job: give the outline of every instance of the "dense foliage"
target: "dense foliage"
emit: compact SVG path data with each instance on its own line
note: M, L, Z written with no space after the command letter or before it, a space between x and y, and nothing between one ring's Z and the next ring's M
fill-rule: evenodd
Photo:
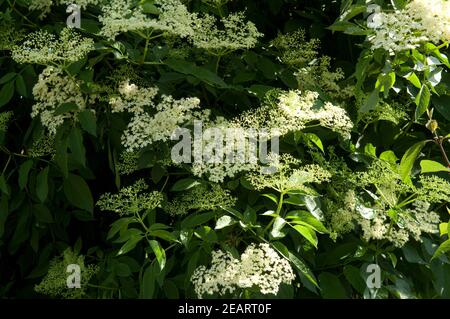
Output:
M443 0L334 0L77 0L81 14L80 28L69 28L66 24L77 19L71 0L0 0L0 296L18 298L201 298L218 297L255 298L450 298L450 244L449 233L450 162L446 154L450 133L450 63L447 56L450 37L450 2ZM252 129L261 131L260 141L279 141L279 152L273 147L266 157L252 158L251 142L204 159L203 155L225 135L227 142L252 137ZM178 139L196 131L200 122L204 132L214 128L197 142L193 133L193 152L175 161ZM81 271L81 288L67 288L69 265L78 265ZM369 285L373 269L380 269L380 285ZM232 155L249 161L226 161Z

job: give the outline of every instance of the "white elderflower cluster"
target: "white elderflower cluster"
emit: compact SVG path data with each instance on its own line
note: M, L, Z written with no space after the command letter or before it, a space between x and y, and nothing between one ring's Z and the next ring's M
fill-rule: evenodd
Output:
M298 91L290 91L284 94L279 97L279 108L296 121L306 123L314 121L319 121L320 125L331 129L341 134L346 137L349 137L353 124L344 109L334 105L329 102L321 103L318 92L305 91L304 93Z
M134 84L130 84L129 80L120 84L118 91L120 95L116 96L110 98L109 103L111 106L111 111L115 113L127 111L134 114L143 113L146 106L149 106L158 93L158 89L153 87L149 88L141 88Z
M232 126L232 123L220 117L214 121L208 123L208 127L214 127L220 130L225 141L220 140L220 145L223 146L221 155L217 158L204 159L201 161L194 161L191 170L193 175L200 177L205 177L210 181L216 183L223 182L227 177L234 178L238 173L255 170L259 168L258 160L255 155L251 150L250 139L249 132ZM209 146L217 144L215 140L216 136L212 133L210 137L203 134L200 149L195 148L195 152L206 153Z
M191 38L193 45L199 48L218 54L227 54L225 53L241 49L248 49L254 47L259 39L262 35L253 23L245 20L244 14L240 12L236 13L233 13L221 19L221 22L224 28L218 28L216 18L207 14L201 19L194 20L195 25L194 28L195 31Z
M22 44L13 48L12 53L12 58L19 63L32 63L46 65L61 65L78 61L85 57L90 51L94 50L94 41L89 38L85 38L81 36L75 31L66 27L60 34L59 39L54 35L44 30L37 31L29 35Z
M426 31L426 37L427 35L432 43L438 43L441 41L450 42L450 1L446 0L413 0L407 5L407 9L414 18L421 21L420 22Z
M396 247L401 247L411 240L415 240L421 242L421 235L425 233L434 234L438 232L438 225L440 221L439 215L430 210L430 203L418 200L414 202L411 208L397 211L397 221L395 221L387 215L386 208L380 206L368 207L365 205L361 204L354 191L350 189L345 195L340 205L328 204L328 208L330 227L336 235L343 235L360 227L362 238L367 241L374 240L386 240L392 243Z
M318 122L322 126L330 129L336 132L346 139L350 138L350 133L353 127L353 123L344 109L329 102L322 102L317 92L307 91L292 90L278 95L277 102L273 103L272 102L257 109L245 112L236 122L245 127L276 129L281 136L291 132L304 130L311 122Z
M0 112L0 131L6 131L9 125L9 123L12 117L13 117L13 113L12 111L9 111L5 112Z
M127 128L122 137L122 143L128 152L132 153L158 141L167 141L179 126L191 121L195 115L192 111L200 107L200 100L197 98L185 98L177 100L170 96L163 95L159 103L155 103L155 98L158 92L158 88L141 88L127 81L120 84L118 91L120 95L111 97L109 101L111 106L112 112L131 112L133 116Z
M160 206L163 200L163 194L157 191L147 192L148 186L142 179L140 179L132 185L121 189L118 194L113 194L107 193L102 195L98 201L97 204L101 210L117 212L120 216L124 215L137 214L142 211L149 209L150 210Z
M231 207L235 205L236 201L235 197L231 196L230 191L223 188L219 184L215 184L208 187L205 185L201 185L185 192L180 196L176 197L173 201L167 203L163 207L166 212L172 215L180 215L187 214L190 210L199 211L213 210L222 207Z
M212 252L212 258L211 267L207 269L205 266L198 267L191 278L196 293L200 299L205 295L217 294L221 295L234 293L237 289L256 288L263 294L277 294L282 283L291 284L295 277L292 268L287 260L279 256L277 252L270 247L269 244L250 244L238 260L229 253L225 253L221 251L216 251Z
M63 114L55 115L55 111L64 103L73 103L78 106L78 110L82 110L86 108L86 101L80 89L80 84L75 80L68 76L64 75L62 70L54 67L48 67L39 75L39 79L33 88L33 95L36 102L32 107L31 117L39 116L44 127L46 127L51 135L55 134L58 127L63 123L65 119L73 119L76 111L67 112Z
M165 141L169 140L175 130L192 119L191 110L200 107L200 100L197 98L185 98L177 100L170 96L162 96L161 102L153 106L156 113L152 114L146 113L137 113L132 119L122 137L122 143L128 152L132 152L141 149L158 141Z
M158 17L150 17L145 14L141 6L134 7L130 0L114 0L104 5L102 9L103 13L99 19L103 26L100 34L112 40L121 33L132 31L136 32L155 31L164 32L182 38L187 38L194 46L216 54L225 54L240 49L247 49L255 46L257 42L258 38L262 36L258 31L253 23L245 20L243 13L233 13L221 19L221 27L217 27L218 21L214 16L206 14L200 16L196 13L189 12L186 6L179 0L160 0L155 3L158 7L159 11Z
M195 16L190 13L180 0L156 1L160 6L160 13L158 18L150 18L144 13L141 6L134 7L132 0L112 0L102 7L103 14L98 18L103 25L100 34L110 39L114 39L118 34L133 31L155 30L169 33L183 38L192 34L192 20Z
M381 48L393 54L400 51L418 48L422 44L426 42L431 42L437 44L443 41L450 41L450 2L446 0L413 0L402 10L397 10L393 12L381 12L376 14L373 21L367 25L374 30L374 34L368 38L374 49Z
M252 172L247 175L249 181L254 188L258 190L269 188L276 190L281 193L291 190L302 190L308 192L310 189L307 184L316 183L321 183L330 180L331 174L327 170L316 164L300 165L300 161L289 154L281 154L272 164L276 169L274 174L259 174L256 172Z

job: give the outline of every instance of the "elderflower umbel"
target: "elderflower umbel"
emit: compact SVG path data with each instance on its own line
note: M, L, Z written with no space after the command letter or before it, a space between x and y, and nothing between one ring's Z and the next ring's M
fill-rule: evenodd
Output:
M245 21L243 13L239 12L240 13L233 13L225 17L220 20L224 28L218 28L216 18L210 15L206 15L200 19L195 19L194 33L192 34L191 39L194 46L217 54L225 54L225 53L241 49L248 49L254 47L259 39L262 35L251 21Z
M55 134L58 127L63 123L65 119L74 118L74 112L68 112L59 115L55 115L56 108L65 103L73 103L77 105L79 110L85 109L86 105L85 99L80 89L79 83L75 80L68 76L64 75L62 70L52 67L48 67L39 75L39 79L33 88L33 95L36 102L32 107L31 117L39 116L43 126L47 128L51 135Z
M155 113L152 115L148 113L139 113L134 116L129 124L127 129L122 137L122 143L129 152L141 149L157 141L165 141L169 140L173 133L180 125L184 124L192 118L190 111L199 107L201 101L197 98L187 98L176 100L170 96L162 96L161 102L154 106Z
M266 188L270 188L278 191L279 192L285 192L289 190L301 190L306 191L310 190L307 184L314 183L320 183L330 180L331 175L327 170L316 164L300 165L300 161L296 159L289 154L282 154L273 165L276 167L276 172L272 174L259 174L255 172L252 172L247 175L249 181L255 189L262 190Z
M291 266L288 261L278 255L279 254L266 243L257 245L253 244L249 245L239 259L234 258L229 252L225 253L221 251L216 251L212 252L212 260L210 269L203 266L197 268L191 278L191 281L198 296L200 298L207 294L211 295L215 294L224 295L228 293L234 293L237 289L254 288L258 289L263 294L277 294L282 283L291 284L295 277Z
M40 283L34 287L34 290L39 293L55 298L60 297L70 299L81 298L85 297L87 285L91 279L98 271L99 267L95 265L85 265L84 256L75 254L71 248L67 248L61 257L56 257L50 261L49 268L46 275ZM76 289L68 288L67 282L68 274L67 272L68 266L74 264L80 266L80 288Z
M148 185L141 179L136 182L132 185L121 189L118 194L113 194L107 193L102 195L98 201L97 204L101 210L109 211L113 211L121 215L125 215L136 214L144 210L150 209L150 210L160 206L163 200L163 196L160 192L154 191L150 192L146 192Z
M296 90L292 90L278 95L276 102L271 102L255 110L245 112L236 120L242 127L263 128L267 128L268 130L277 129L281 135L305 129L311 123L317 121L321 125L336 132L345 138L349 138L353 125L345 110L329 102L322 102L317 92L308 91L302 92Z
M59 39L54 35L44 30L40 30L30 34L20 46L15 46L12 51L12 58L19 63L33 63L45 65L61 65L78 61L85 57L90 51L94 50L94 41L89 38L85 38L81 36L75 31L66 27L60 34Z
M234 206L236 202L236 198L232 197L229 190L224 189L220 185L214 184L209 187L202 185L197 186L181 195L177 197L172 201L164 205L164 210L172 215L180 215L188 213L191 210L199 211L212 210L222 207L230 207Z
M426 42L430 42L438 44L442 41L450 42L450 2L446 0L413 0L402 10L397 10L394 12L381 12L376 14L376 22L368 25L374 29L374 34L368 37L373 49L382 48L393 54L400 51L418 48L422 44Z
M192 19L196 16L190 13L180 0L160 0L155 3L161 7L158 19L148 17L143 11L141 6L134 7L132 0L112 0L102 7L103 14L98 18L103 25L100 34L112 40L121 33L132 31L142 32L148 30L150 31L155 30L169 33L183 38L193 33L191 26Z

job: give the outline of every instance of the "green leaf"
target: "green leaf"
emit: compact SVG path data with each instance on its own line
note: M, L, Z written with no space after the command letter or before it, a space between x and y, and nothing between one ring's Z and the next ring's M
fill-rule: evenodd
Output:
M440 222L439 227L440 236L443 236L448 234L449 227L450 223L441 223Z
M142 4L142 9L144 13L157 15L160 14L160 10L152 3L148 2L146 2Z
M129 224L133 222L135 219L132 217L126 217L128 218L123 218L119 219L112 224L111 225L107 235L107 238L105 239L110 240L116 234L120 231L127 228Z
M191 75L208 84L214 86L221 88L228 88L228 86L221 78L211 71L203 67L199 67L194 63L183 60L173 59L168 59L164 61L167 66L176 71L184 74Z
M413 71L405 76L406 79L417 88L421 89L422 85L419 79L415 73Z
M307 226L301 225L296 225L292 227L305 238L315 247L317 248L318 240L315 231L311 228Z
M276 218L275 216L275 221L274 221L272 229L270 233L273 238L281 238L285 236L285 234L281 232L286 223L285 219L282 218L278 216Z
M17 75L18 74L14 72L10 72L6 74L0 78L0 84L2 84L12 81Z
M14 82L7 82L0 90L0 107L1 107L7 104L12 98L14 94Z
M120 249L117 254L117 256L125 254L135 248L138 242L139 243L143 238L144 237L140 234L132 234L122 247Z
M0 204L0 240L4 234L5 224L10 212L9 207L8 196L7 196L4 194L1 195Z
M450 172L450 169L447 167L438 162L433 161L429 160L423 160L420 162L421 170L422 168L421 173L425 173L444 172Z
M248 92L255 95L256 96L261 100L264 100L267 92L273 89L273 87L265 85L264 85L254 84L256 85L252 85L249 89L248 87Z
M274 203L278 205L278 200L279 200L278 196L277 196L274 194L263 194L260 196L263 196L268 198L274 202Z
M448 239L439 246L433 255L431 259L432 260L439 258L440 256L449 251L450 251L450 239Z
M281 242L277 241L278 242L272 242L271 244L281 255L292 263L298 271L306 277L310 282L314 284L314 286L318 287L318 284L316 279L314 275L310 269L301 259L297 257L288 250L286 246L284 246Z
M178 241L176 236L172 233L169 232L165 230L152 230L154 231L149 231L149 235L155 237L157 237L170 242L176 242Z
M38 198L41 202L44 202L48 195L48 179L49 167L47 166L44 170L40 171L38 175L37 174L36 187L36 194Z
M377 88L370 94L364 103L361 107L359 111L361 113L366 113L372 110L376 109L380 99L379 96L379 92L380 92L379 88Z
M185 178L187 179L183 179L179 180L172 186L171 191L178 192L187 190L195 186L200 185L200 182L192 178Z
M198 225L203 224L207 222L215 216L215 212L207 212L209 213L196 214L190 215L184 219L181 223L182 230L183 229L191 229Z
M423 84L421 89L416 97L415 102L417 106L415 114L415 116L416 122L426 111L430 103L431 95L430 91L427 85Z
M447 95L443 96L438 96L434 95L433 97L432 95L432 102L437 111L448 121L450 121L450 106L449 108L450 102L450 96Z
M236 221L231 217L227 215L224 215L217 220L216 225L214 229L217 230L222 229L226 227L230 226L236 223Z
M165 251L161 246L158 241L154 240L149 240L149 243L152 249L155 254L157 260L161 271L164 269L166 262L166 256Z
M4 174L0 175L0 189L5 195L9 196L10 194L9 186L8 185L4 176Z
M23 77L19 74L16 78L15 83L16 89L18 93L22 96L26 97L28 96L28 92L27 89L26 84Z
M366 283L363 277L362 277L359 269L351 265L347 265L346 267L345 265L343 272L345 276L348 281L356 291L362 295L363 295L366 288Z
M94 113L90 110L86 109L78 113L78 119L80 123L82 128L91 135L96 136L96 129L97 131L96 124L96 117Z
M319 276L319 280L321 291L322 297L326 299L341 299L348 298L346 291L344 287L338 277L331 273L327 272L322 272Z
M76 127L74 127L71 131L68 138L68 144L74 159L84 167L85 167L86 161L85 149L83 143L83 138L82 133L80 129Z
M72 102L67 102L69 103L64 103L62 104L55 110L54 115L61 115L69 112L78 110L79 109L78 105Z
M321 140L316 134L312 133L303 133L303 135L307 141L309 141L316 145L323 153L324 151L324 149L323 144Z
M411 182L410 175L414 164L423 147L424 147L427 142L428 141L422 141L415 144L409 148L403 156L400 163L399 169L399 173L403 181L407 183L411 184Z
M295 210L297 211L293 211L289 212L286 216L286 219L292 219L292 222L295 223L303 224L303 225L311 227L315 230L321 233L330 233L322 223L321 221L320 221L309 212L300 210Z
M33 160L28 160L21 164L21 165L19 169L19 176L18 181L20 190L22 190L25 188L28 181L28 176L31 169L33 165Z
M152 166L151 175L152 179L155 184L156 184L160 181L163 176L167 174L167 172L162 166L156 165L153 168Z
M154 298L153 297L155 290L156 281L158 273L155 264L150 264L145 270L142 278L141 287L141 294L142 298L147 299L149 299Z
M46 223L53 223L53 221L54 221L50 211L45 205L39 204L37 204L33 206L33 212L36 218L39 222Z
M69 174L67 179L64 180L63 186L66 197L72 205L90 212L93 213L93 198L90 190L87 184L83 178L79 176L73 174Z

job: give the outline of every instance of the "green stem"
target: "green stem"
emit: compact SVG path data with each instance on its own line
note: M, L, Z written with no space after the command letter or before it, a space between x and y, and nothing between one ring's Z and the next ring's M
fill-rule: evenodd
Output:
M148 53L148 47L150 42L150 38L147 38L146 40L143 56L141 62L141 64L144 64Z
M29 23L34 27L39 27L27 17L20 12L15 6L15 3L13 4L8 0L8 3L12 10L16 12L18 14L25 20Z
M219 66L221 59L222 56L221 55L217 55L217 58L215 68L215 73L218 74Z
M275 215L279 216L282 208L284 195L284 192L282 192L281 191L279 200L278 202L277 209L275 213ZM264 232L264 233L268 231L273 224L276 218L272 218L272 219L269 224L265 227Z

